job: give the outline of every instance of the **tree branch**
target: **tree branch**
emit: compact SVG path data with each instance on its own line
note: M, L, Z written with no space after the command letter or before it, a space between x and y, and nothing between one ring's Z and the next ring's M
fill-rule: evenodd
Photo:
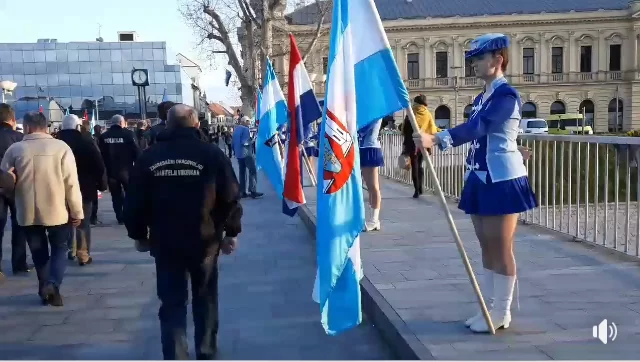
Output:
M302 59L304 63L311 52L315 46L318 40L321 35L325 17L327 13L328 7L323 9L321 2L321 0L316 0L315 3L317 7L320 17L317 23L315 33L312 39L307 48L302 56Z

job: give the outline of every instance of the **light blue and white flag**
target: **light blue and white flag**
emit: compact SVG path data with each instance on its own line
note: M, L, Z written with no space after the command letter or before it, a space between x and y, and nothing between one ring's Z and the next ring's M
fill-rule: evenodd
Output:
M362 319L361 297L359 282L363 275L359 243L359 235L364 226L365 212L362 193L358 147L357 130L393 112L410 107L408 94L398 70L373 0L334 0L325 104L319 140L320 144L317 209L317 237L318 289L323 327L328 334L335 335L358 325Z
M288 118L288 114L287 105L270 60L267 60L267 68L265 72L263 89L258 111L259 123L256 150L256 157L257 165L264 171L279 197L283 199L284 181L284 162L280 153L279 142L278 126L287 122Z
M169 98L167 92L167 88L164 88L162 102L168 102L169 100Z

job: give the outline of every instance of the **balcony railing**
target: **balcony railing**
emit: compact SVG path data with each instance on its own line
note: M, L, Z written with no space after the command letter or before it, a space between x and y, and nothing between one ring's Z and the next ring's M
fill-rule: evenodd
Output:
M522 144L531 149L532 157L526 163L529 179L538 199L539 207L520 215L522 221L569 235L576 241L586 241L634 256L640 256L640 212L638 205L640 194L640 138L607 136L521 135ZM468 146L464 145L444 152L434 150L432 157L437 177L446 197L459 200L466 171L465 162ZM402 151L402 136L396 132L383 134L382 139L385 164L379 172L384 176L408 184L412 183L410 172L397 168L397 159ZM427 190L435 191L433 180L427 174L424 185Z
M515 85L554 84L567 84L597 82L612 82L637 80L640 79L640 71L604 71L602 72L577 72L567 73L533 74L509 75L506 76L510 83ZM439 88L455 88L455 77L448 77L446 78L429 78L405 80L405 83L408 89ZM483 86L483 82L474 77L458 77L457 86L461 88L479 88Z

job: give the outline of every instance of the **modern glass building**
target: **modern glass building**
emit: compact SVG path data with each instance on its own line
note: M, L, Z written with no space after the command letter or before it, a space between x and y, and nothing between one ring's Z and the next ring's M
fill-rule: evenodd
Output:
M184 94L191 91L191 80L179 65L168 64L166 42L138 42L132 41L110 42L78 42L62 43L52 39L42 39L35 43L0 43L0 80L11 80L18 84L13 96L6 99L10 102L29 97L46 100L42 102L46 107L51 99L65 108L72 106L74 110L91 109L96 103L101 116L114 113L131 114L140 114L137 90L131 83L131 73L133 69L148 69L150 85L146 89L148 115L155 114L157 103L161 102L165 93L169 100L193 105L193 94Z

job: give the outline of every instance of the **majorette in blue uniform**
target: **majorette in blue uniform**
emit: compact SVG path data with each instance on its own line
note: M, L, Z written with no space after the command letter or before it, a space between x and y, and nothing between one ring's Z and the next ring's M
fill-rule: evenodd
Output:
M509 40L504 34L488 34L479 37L472 42L472 49L466 54L466 58L472 58L475 66L485 65L487 73L494 69L494 74L482 74L478 75L492 80L474 101L472 114L467 122L448 130L437 133L434 141L442 150L467 143L471 143L466 162L465 182L458 207L474 217L474 222L483 225L485 230L480 234L477 227L478 239L484 238L483 252L500 259L500 266L485 266L483 277L480 281L483 294L488 301L492 322L496 328L507 328L512 320L510 310L516 278L514 260L509 256L501 257L497 249L512 246L518 214L537 207L538 203L529 183L522 155L516 142L521 114L521 103L519 93L507 83L500 69L492 65L500 54L503 58L503 64L506 68L508 56L505 50L509 45ZM489 328L480 312L466 321L466 325L476 332L488 332ZM510 225L506 231L496 231L496 225ZM495 230L486 231L487 227Z
M358 131L359 142L360 162L361 167L380 167L384 166L384 161L379 134L381 129L382 119L371 123L367 126L359 130Z
M516 142L521 114L521 103L519 93L508 84L503 76L486 85L482 93L475 98L472 113L467 122L453 128L437 133L436 138L441 150L471 142L466 161L465 182L458 207L470 215L492 216L514 214L524 212L538 206L537 202L529 183L523 159ZM478 55L479 51L490 52L492 41L482 49L468 52L467 57Z

